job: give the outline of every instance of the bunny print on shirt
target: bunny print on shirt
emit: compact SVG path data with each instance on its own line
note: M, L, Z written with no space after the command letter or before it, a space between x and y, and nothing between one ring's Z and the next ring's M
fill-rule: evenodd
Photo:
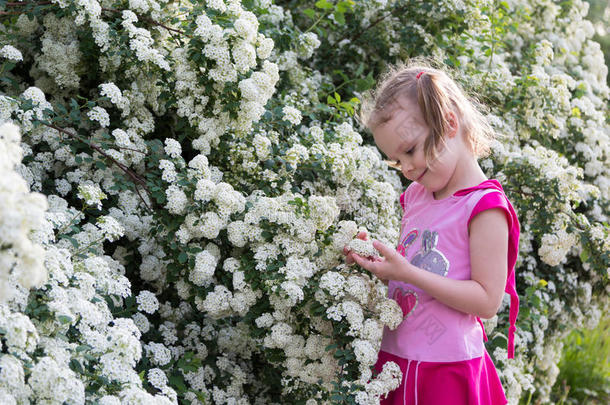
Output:
M436 249L438 238L438 233L434 231L424 230L422 237L421 248L419 252L412 258L411 263L415 266L419 267L423 269L442 276L446 276L449 269L449 262L442 252Z

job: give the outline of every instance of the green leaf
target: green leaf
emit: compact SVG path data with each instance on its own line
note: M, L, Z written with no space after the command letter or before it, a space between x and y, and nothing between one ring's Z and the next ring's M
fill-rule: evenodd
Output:
M76 347L76 352L78 353L86 350L90 350L92 347L88 345L84 344Z
M334 7L332 3L330 3L326 0L319 0L315 3L315 7L322 9L331 9Z
M345 25L346 22L344 13L337 11L336 10L333 14L336 21L339 25Z
M56 318L58 319L60 323L65 324L71 323L72 322L72 318L68 316L64 315L60 315Z
M352 7L354 3L353 1L342 1L338 3L336 7L336 10L341 13L344 13L348 11L352 11Z
M181 252L178 257L178 261L182 264L186 263L187 259L188 261L188 256L185 252Z
M312 19L314 19L316 14L315 10L314 10L310 8L303 10L303 13L308 17Z
M81 364L78 360L72 358L69 364L71 369L76 372L82 374L84 374L84 370Z

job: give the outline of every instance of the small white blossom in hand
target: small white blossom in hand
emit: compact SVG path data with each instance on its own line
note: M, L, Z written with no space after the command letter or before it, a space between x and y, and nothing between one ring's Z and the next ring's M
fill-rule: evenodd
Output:
M379 252L373 246L373 240L364 240L356 238L351 241L348 245L348 249L354 252L363 257L380 257Z

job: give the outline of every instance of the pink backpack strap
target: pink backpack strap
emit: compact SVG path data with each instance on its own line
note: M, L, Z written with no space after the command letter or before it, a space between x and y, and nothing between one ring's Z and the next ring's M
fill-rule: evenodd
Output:
M400 196L399 198L400 204L402 208L403 212L404 213L406 209L406 200L405 202L406 195L406 191L407 193L406 189Z
M509 324L507 350L508 358L514 358L514 336L516 329L516 321L519 309L519 298L516 291L515 272L515 266L518 253L520 230L518 218L512 205L506 196L500 184L497 180L488 180L474 187L458 191L455 195L464 195L475 190L482 189L494 189L500 192L490 192L482 197L473 210L468 222L476 215L482 211L493 208L501 208L505 212L509 227L509 241L507 263L507 268L508 272L505 290L510 296ZM483 327L484 340L488 340ZM482 321L477 317L478 322L483 326Z

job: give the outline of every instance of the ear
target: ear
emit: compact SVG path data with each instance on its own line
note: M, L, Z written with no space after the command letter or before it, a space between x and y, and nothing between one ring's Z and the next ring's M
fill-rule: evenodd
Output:
M459 126L459 122L457 118L457 116L454 112L450 110L446 115L446 119L448 124L448 131L447 135L451 138L453 138L458 132Z

